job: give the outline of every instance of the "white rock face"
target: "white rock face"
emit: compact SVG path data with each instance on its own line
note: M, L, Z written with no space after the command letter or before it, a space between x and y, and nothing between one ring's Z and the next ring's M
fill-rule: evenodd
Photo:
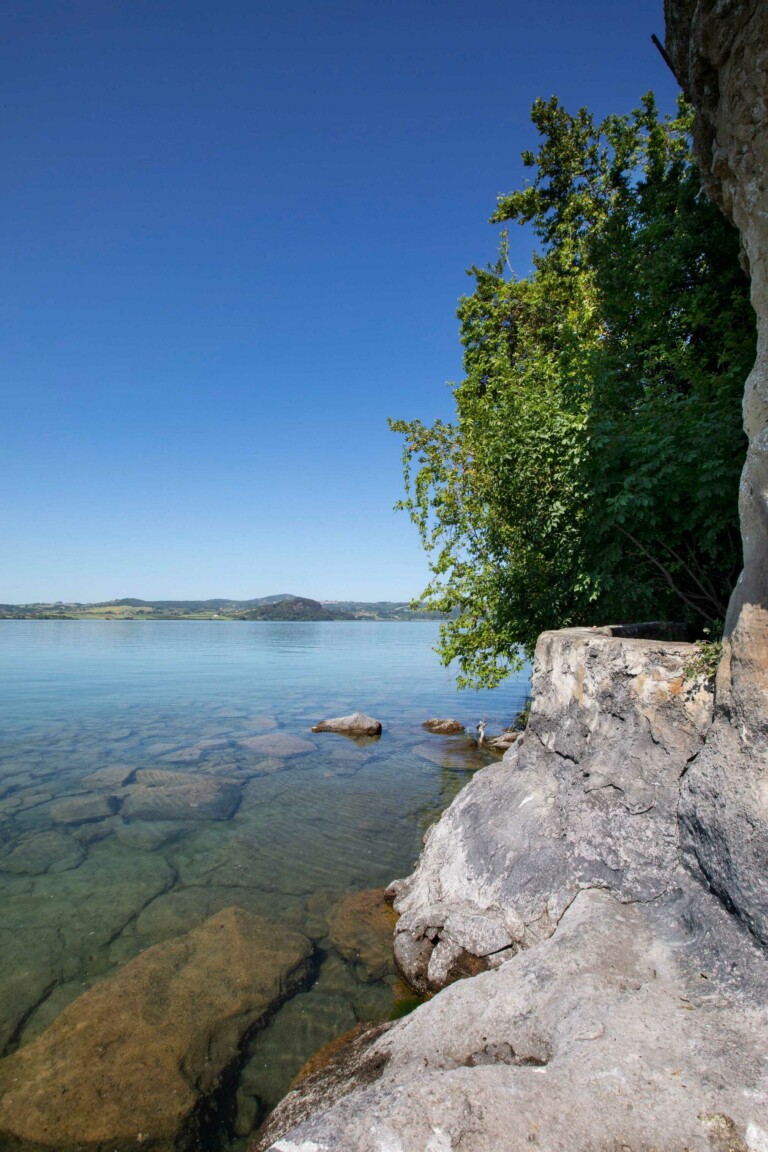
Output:
M533 682L533 704L527 730L499 764L480 772L427 834L425 850L413 875L390 886L400 918L395 943L396 960L409 982L422 991L435 990L454 978L493 964L493 953L529 946L548 936L580 889L603 886L625 901L656 898L670 889L679 860L677 813L681 778L690 759L701 749L712 714L712 697L703 685L685 681L685 667L692 657L692 646L612 636L608 630L568 630L543 634L537 646Z
M275 1152L312 1148L319 1152L424 1152L428 1149L462 1152L586 1152L619 1148L711 1152L757 1152L768 1129L765 1069L764 963L748 940L724 930L730 944L718 953L696 954L696 932L686 931L677 904L693 909L701 893L692 888L650 904L623 904L606 891L582 891L563 915L556 933L536 947L519 953L497 970L455 983L374 1040L364 1055L369 1068L380 1068L376 1082L344 1096L328 1072L324 1107L267 1146ZM744 1000L728 983L727 968L734 963L753 978L753 996ZM281 1109L295 1111L298 1090L279 1107L265 1136L279 1132ZM712 899L714 914L707 927L717 933L731 917ZM315 1104L322 1083L315 1077Z
M677 76L696 106L695 144L706 186L739 230L751 277L751 292L758 325L757 360L746 383L743 410L749 448L741 482L739 506L745 565L731 599L726 620L724 657L718 675L716 716L705 749L689 771L681 799L681 817L686 848L714 890L727 900L764 945L768 942L768 181L768 6L764 0L666 0L667 39Z

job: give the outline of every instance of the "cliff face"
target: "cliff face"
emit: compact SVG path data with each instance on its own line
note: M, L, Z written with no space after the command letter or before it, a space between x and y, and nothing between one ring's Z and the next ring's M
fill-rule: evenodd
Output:
M666 0L668 45L678 78L697 109L695 143L707 189L739 229L751 277L751 290L758 323L758 357L745 387L744 424L750 443L740 488L740 512L745 566L731 598L726 624L725 653L718 676L716 716L704 750L689 773L680 804L685 845L713 888L733 907L763 943L768 943L768 230L768 131L768 6L761 0Z

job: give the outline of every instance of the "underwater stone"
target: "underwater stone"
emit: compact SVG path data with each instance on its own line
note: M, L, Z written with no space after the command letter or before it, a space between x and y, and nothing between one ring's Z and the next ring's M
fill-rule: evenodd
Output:
M141 770L136 773L136 784L125 789L126 798L122 805L122 813L127 819L172 820L220 820L229 818L236 810L240 802L241 794L237 783L189 773L156 770Z
M125 1152L143 1143L155 1152L171 1152L183 1145L195 1146L201 1132L200 1105L215 1092L220 1077L237 1054L240 1042L304 977L312 945L304 937L232 907L216 915L187 935L156 945L132 960L118 974L97 984L72 1003L38 1039L0 1063L0 1136L20 1150L45 1149L67 1152L103 1149Z
M241 745L266 757L286 758L305 754L316 750L314 745L308 741L286 732L270 732L263 735L245 738L239 741Z
M384 889L373 889L350 893L336 905L329 918L329 936L335 948L344 959L355 965L355 971L363 981L376 981L395 971L393 952L393 934L397 917L386 900Z

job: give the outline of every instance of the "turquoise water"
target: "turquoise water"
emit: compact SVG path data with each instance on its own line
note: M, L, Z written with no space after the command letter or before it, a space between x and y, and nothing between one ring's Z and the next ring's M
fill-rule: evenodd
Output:
M456 693L452 677L432 652L438 629L433 623L353 623L6 621L0 629L0 1051L7 1055L36 1036L82 991L152 944L186 931L232 903L301 931L315 941L318 961L311 986L286 1005L245 1055L237 1093L239 1111L222 1142L234 1149L286 1089L293 1075L315 1049L361 1020L389 1018L394 977L367 973L344 959L328 939L327 916L346 893L380 886L411 870L424 831L478 767L492 759L465 739L431 737L419 725L430 716L455 716L471 727L485 715L491 732L508 724L525 701L529 678L520 675L492 693ZM362 742L308 731L320 718L367 711L385 725L381 740ZM182 792L141 786L170 779L157 773L175 773Z

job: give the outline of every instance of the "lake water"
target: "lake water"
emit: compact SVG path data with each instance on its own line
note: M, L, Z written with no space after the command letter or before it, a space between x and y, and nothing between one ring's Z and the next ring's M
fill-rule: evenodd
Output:
M392 1016L394 976L374 977L340 955L328 937L327 914L351 891L380 887L412 870L426 829L478 767L492 759L463 739L432 737L420 725L431 716L455 716L471 727L485 715L491 732L507 725L524 705L529 677L515 677L493 692L460 694L433 652L438 627L431 623L353 623L9 621L0 624L0 1046L5 1056L41 1033L68 1003L145 948L189 929L233 903L310 936L317 948L313 982L255 1038L240 1069L238 1124L222 1135L222 1147L245 1148L244 1135L281 1096L311 1052L360 1021ZM381 739L363 742L308 731L318 720L359 710L374 715L385 725ZM209 805L205 790L199 805L180 800L177 811L167 789L136 788L136 781L168 783L158 772L179 772L191 787L226 779L229 792Z

